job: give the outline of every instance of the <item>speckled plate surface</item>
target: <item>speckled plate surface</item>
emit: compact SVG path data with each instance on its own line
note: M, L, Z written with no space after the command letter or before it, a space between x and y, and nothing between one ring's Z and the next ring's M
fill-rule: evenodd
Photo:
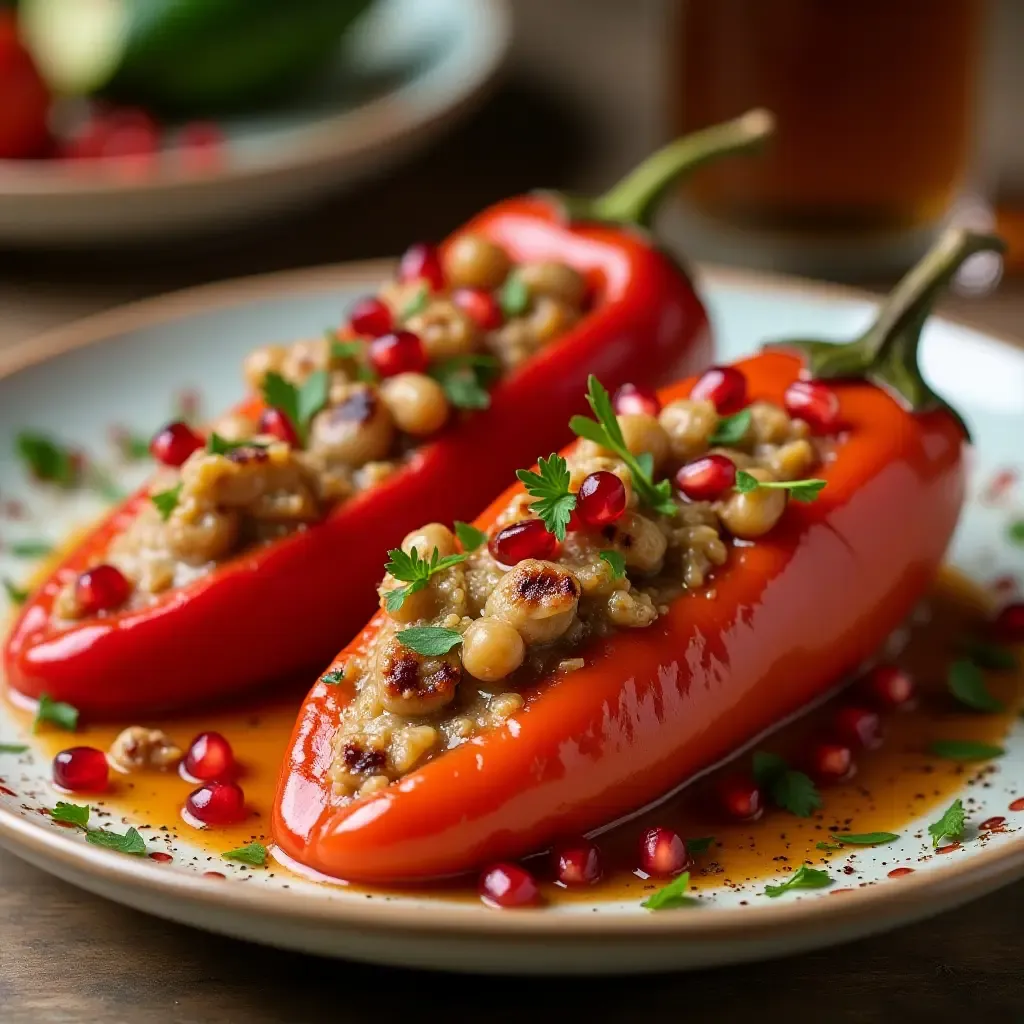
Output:
M974 828L949 856L932 857L926 829L933 813L905 826L898 844L856 851L858 888L836 901L825 890L790 894L783 901L757 897L763 885L702 890L699 908L650 914L635 902L568 905L500 914L475 904L358 893L277 872L223 864L224 881L202 877L209 866L206 852L175 841L171 864L111 853L53 826L41 811L59 798L49 783L49 759L36 751L0 755L0 843L46 870L108 898L178 921L275 945L378 962L466 970L602 973L692 967L773 956L873 933L956 905L1024 875L1024 812L1007 812L1008 804L1024 794L1024 721L1007 737L1006 755L986 768L986 786L977 785L973 767L962 776L972 823L997 813L1009 817L1005 829L980 836ZM102 510L103 497L91 492L60 499L30 486L10 452L15 430L33 427L77 439L119 483L133 484L141 469L120 466L111 455L110 417L145 434L164 420L180 395L202 380L204 406L213 411L240 397L239 361L254 344L317 333L386 270L379 265L356 265L208 287L114 311L51 334L32 346L0 357L0 537L9 544L22 537L58 539ZM1020 441L1024 424L1024 353L965 326L935 319L926 330L925 373L968 417L976 439L970 500L951 552L951 562L982 584L1024 574L1024 549L1010 542L1006 526L1022 512L1014 507L1013 476L1022 459ZM708 271L704 281L724 358L747 354L766 338L783 335L848 337L868 321L872 303L852 293L787 280ZM21 717L0 701L0 742L33 744ZM32 566L0 550L0 576L24 578ZM914 874L891 880L887 871L899 863L914 863Z

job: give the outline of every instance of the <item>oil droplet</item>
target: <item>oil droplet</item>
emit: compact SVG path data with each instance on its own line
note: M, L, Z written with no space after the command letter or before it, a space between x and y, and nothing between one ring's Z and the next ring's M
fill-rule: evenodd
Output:
M897 867L888 872L888 877L893 878L901 877L909 874L914 873L915 869L908 867Z

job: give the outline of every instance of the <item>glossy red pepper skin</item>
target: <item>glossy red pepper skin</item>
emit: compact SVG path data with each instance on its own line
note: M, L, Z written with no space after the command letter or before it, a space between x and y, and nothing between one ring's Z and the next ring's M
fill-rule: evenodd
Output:
M273 817L274 840L286 855L318 872L358 881L388 883L449 875L542 849L560 835L586 833L648 805L808 704L874 652L928 588L956 524L964 493L963 432L945 410L914 416L870 383L835 383L848 435L820 474L828 483L814 504L791 503L776 529L751 546L736 547L714 582L714 600L699 593L676 600L665 617L646 630L624 631L584 650L585 667L531 689L524 709L505 724L445 753L381 793L338 807L332 806L328 773L333 735L348 694L344 687L317 683L306 700L283 765ZM803 365L792 354L768 353L737 364L747 376L751 398L778 402ZM518 488L509 489L475 522L486 531ZM379 615L334 662L340 665L378 629ZM663 391L664 402L688 395L692 380Z
M419 450L407 466L382 483L341 505L321 524L277 542L240 554L189 586L160 595L151 605L55 629L50 620L54 599L63 584L97 561L146 495L138 494L117 510L70 555L24 606L4 649L4 666L10 686L31 698L43 693L74 705L87 717L117 717L178 707L222 697L293 671L323 664L374 610L374 590L387 549L424 521L466 519L478 512L515 470L569 439L568 416L584 411L587 373L597 372L611 388L629 381L648 385L702 367L710 359L711 341L705 309L686 276L642 231L599 223L570 223L552 198L525 197L502 202L479 215L461 230L485 235L505 247L514 261L562 260L583 273L594 288L592 308L575 326L494 387L490 409L463 417Z

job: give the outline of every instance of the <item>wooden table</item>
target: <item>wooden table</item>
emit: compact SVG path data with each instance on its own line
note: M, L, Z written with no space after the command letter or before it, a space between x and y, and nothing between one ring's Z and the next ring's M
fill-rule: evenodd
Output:
M1019 885L942 917L877 939L781 961L694 974L631 979L499 981L465 978L456 1002L445 977L323 961L219 938L141 915L78 891L0 851L0 1020L5 1024L65 1022L295 1022L390 1021L404 1014L495 1022L571 1018L585 1020L805 1020L810 1014L827 1023L966 1019L1020 1020L1019 922L1024 918L1024 885ZM434 150L364 189L356 199L338 199L267 225L195 243L150 244L126 251L65 254L0 251L0 347L22 341L42 329L128 300L216 278L396 252L411 238L436 237L491 199L539 184L594 187L612 180L660 139L663 93L656 44L667 0L587 0L583 3L516 0L521 26L509 81L479 113ZM1002 333L1012 334L1024 318L1024 286L1011 282L983 301L952 299L943 308Z

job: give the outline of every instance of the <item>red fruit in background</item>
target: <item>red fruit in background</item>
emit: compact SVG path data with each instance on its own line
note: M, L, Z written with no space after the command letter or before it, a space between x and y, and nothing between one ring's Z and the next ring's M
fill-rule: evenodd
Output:
M120 608L131 596L132 584L115 566L104 563L95 566L82 573L78 578L75 585L75 596L83 615L90 616Z
M704 400L712 402L721 416L732 415L746 405L747 384L746 379L741 371L731 366L716 366L709 369L697 380L691 392L691 400Z
M898 666L889 664L881 664L872 668L861 680L859 687L876 704L884 710L897 708L905 705L914 698L916 687L913 677Z
M626 383L617 390L613 398L613 407L616 414L645 414L653 416L657 416L661 409L661 403L654 389L643 388L631 383Z
M54 784L70 792L98 792L106 789L108 782L108 763L104 752L93 747L79 746L60 751L53 759L52 770Z
M683 839L675 831L663 826L656 826L651 828L642 836L640 848L640 867L647 874L654 877L672 877L684 871L692 862Z
M226 738L218 732L211 731L199 734L191 742L182 764L183 769L190 777L203 781L223 781L234 772L235 762L232 748Z
M499 863L488 868L481 874L478 885L478 893L485 904L500 909L509 909L536 904L539 900L539 889L533 876L525 869L514 863Z
M50 105L50 95L30 56L19 42L14 11L0 11L0 159L30 158L45 155L50 139L47 121Z
M735 821L753 821L762 815L764 805L763 796L760 788L752 777L745 775L732 775L720 779L715 787L718 804L726 816Z
M878 712L862 707L848 706L839 709L834 717L833 726L838 737L853 748L874 749L882 744L882 735L881 722Z
M557 880L568 887L592 885L597 883L601 878L603 870L600 850L592 841L581 839L565 842L556 846L553 852L554 869Z
M195 818L206 825L229 825L239 822L246 816L245 801L242 789L236 783L212 781L196 789L187 797L185 808Z

